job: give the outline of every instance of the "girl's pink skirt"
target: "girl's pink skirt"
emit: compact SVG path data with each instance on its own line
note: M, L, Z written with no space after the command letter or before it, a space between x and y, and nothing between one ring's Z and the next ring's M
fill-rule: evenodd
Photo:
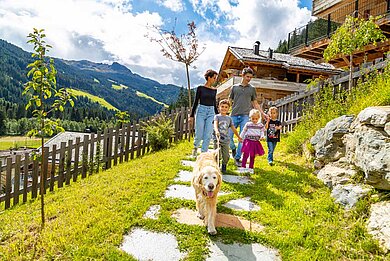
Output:
M261 141L257 141L248 139L244 139L242 147L242 152L245 153L249 154L251 156L257 156L257 155L261 156L265 154L264 150L260 142Z

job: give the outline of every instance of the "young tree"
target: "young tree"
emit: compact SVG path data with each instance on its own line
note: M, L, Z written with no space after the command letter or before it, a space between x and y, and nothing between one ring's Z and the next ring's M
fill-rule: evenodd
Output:
M370 44L376 45L378 41L384 41L386 38L379 27L375 22L381 17L371 17L367 20L359 18L355 18L348 15L343 25L338 28L331 38L330 43L324 51L323 57L327 62L332 59L340 55L345 56L349 56L349 84L348 89L351 90L352 86L352 77L353 55L355 51L362 50L366 46Z
M191 93L190 84L189 67L192 63L198 59L205 49L203 46L200 51L199 48L198 39L195 32L196 26L193 21L187 24L188 29L188 33L177 36L174 29L171 31L162 30L161 28L154 26L151 28L158 33L159 37L151 36L149 33L145 36L150 39L151 42L156 42L162 47L161 51L165 57L174 61L180 62L185 64L188 88L188 96L189 104L191 104Z
M63 111L66 104L68 103L72 106L74 106L74 97L64 88L57 90L56 87L56 71L53 59L47 59L46 54L52 47L46 43L44 39L46 36L43 29L38 30L34 28L32 33L28 35L29 40L26 42L34 45L32 56L36 60L26 67L31 69L27 72L27 77L31 77L31 80L24 85L24 90L22 94L28 96L28 101L25 109L33 108L33 115L38 127L31 129L28 133L29 136L39 136L41 139L41 153L40 158L41 162L40 185L42 230L44 227L45 222L44 205L44 193L46 177L43 171L42 172L44 155L44 137L51 136L54 131L65 131L60 125L59 119L53 120L49 118L50 113L58 110Z
M130 122L130 117L127 111L119 111L115 114L116 122L117 126L121 126L119 127L123 128L123 125Z

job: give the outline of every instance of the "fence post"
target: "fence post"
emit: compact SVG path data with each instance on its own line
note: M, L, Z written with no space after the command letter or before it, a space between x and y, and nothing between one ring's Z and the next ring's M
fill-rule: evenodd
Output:
M33 160L32 175L32 199L37 198L38 182L38 175L39 161L36 159Z
M28 166L29 168L29 154L27 151L24 155L24 167L23 165L24 172L23 189L23 202L27 202L27 189L28 185L29 171ZM0 187L1 189L1 185Z
M13 191L14 195L13 200L13 204L14 206L19 203L20 182L20 177L21 159L21 155L16 155L15 166L14 183L14 187Z
M68 140L68 144L67 155L65 160L66 164L65 163L66 169L65 184L68 185L70 184L71 174L71 166L73 146L73 140Z
M131 127L132 132L131 135L131 144L130 151L131 149L130 159L134 159L135 145L136 129L136 122L133 122L133 123Z
M113 140L114 140L114 166L116 166L118 162L118 151L119 135L119 126L116 126Z
M50 191L53 191L54 189L55 175L56 161L57 149L57 145L55 144L53 144L52 148L52 152L51 161L52 159L51 165L52 165L50 173Z
M82 178L86 178L88 163L88 153L89 139L89 135L84 135L83 144L82 162Z
M125 161L128 162L129 158L129 148L131 137L130 138L131 124L129 123L126 124L126 128L125 141L126 139L125 146L125 152L124 150Z
M60 151L59 167L58 180L58 188L59 188L63 187L64 177L65 158L66 142L61 142Z
M108 146L109 142L108 133L108 128L104 129L103 138L103 166L105 170L108 169Z
M89 156L90 154L89 161L89 175L91 175L93 174L94 166L94 152L95 148L94 143L95 145L95 134L93 133L91 133L90 138L90 149Z
M76 137L75 149L74 164L73 178L73 182L76 182L78 177L79 171L79 166L80 148L80 137Z
M6 177L5 196L5 209L6 209L10 208L10 204L12 187L12 181L11 183L12 175L11 177L12 169L12 158L10 157L8 158L7 159L6 173Z

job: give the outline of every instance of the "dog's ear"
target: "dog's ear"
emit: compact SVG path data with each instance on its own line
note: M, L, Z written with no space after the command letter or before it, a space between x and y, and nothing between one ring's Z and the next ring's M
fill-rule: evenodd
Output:
M210 151L213 155L216 161L217 161L220 150L220 148L218 148Z

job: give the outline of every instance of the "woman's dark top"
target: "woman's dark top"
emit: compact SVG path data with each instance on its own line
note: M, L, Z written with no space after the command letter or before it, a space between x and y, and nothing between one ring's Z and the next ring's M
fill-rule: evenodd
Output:
M198 86L192 109L190 116L194 117L195 112L199 103L202 105L207 106L214 106L214 110L216 114L218 114L218 110L216 104L216 95L217 91L216 89L212 89L204 86Z

